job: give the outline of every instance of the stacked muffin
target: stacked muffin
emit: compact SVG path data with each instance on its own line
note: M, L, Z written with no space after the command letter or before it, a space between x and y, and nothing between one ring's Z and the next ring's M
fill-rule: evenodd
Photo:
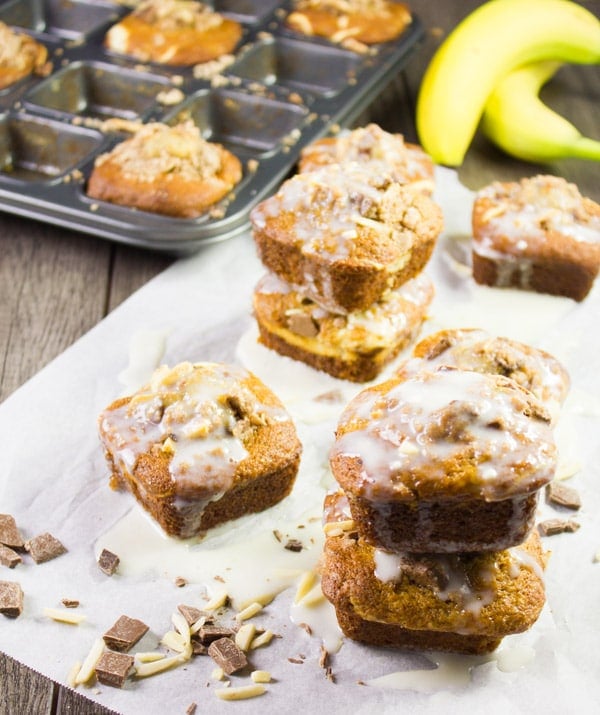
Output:
M426 358L416 358L390 380L362 391L347 407L340 418L330 458L332 471L342 490L328 497L325 508L326 538L322 580L323 592L335 607L340 626L348 637L370 644L469 653L485 653L495 649L505 635L526 630L535 622L545 601L543 577L544 558L536 531L532 531L539 490L553 478L556 463L551 414L533 392L495 370L462 369ZM448 333L428 341L442 353L450 346ZM463 339L472 344L474 338L465 331L454 340L453 347ZM533 356L544 363L545 353Z
M270 273L258 284L254 294L254 309L263 345L339 378L359 382L371 380L414 338L424 319L433 295L433 287L422 271L429 259L442 226L441 210L426 193L400 177L397 169L388 162L368 156L365 161L323 162L314 170L301 172L284 183L276 194L259 204L250 215L259 257Z

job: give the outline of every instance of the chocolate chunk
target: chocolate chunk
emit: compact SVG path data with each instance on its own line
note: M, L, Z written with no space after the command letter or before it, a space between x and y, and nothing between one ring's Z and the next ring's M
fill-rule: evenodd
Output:
M21 557L11 548L0 543L0 565L6 566L10 568L14 568L17 564L22 562Z
M573 533L580 528L580 524L572 520L566 520L555 518L557 519L549 519L539 523L538 528L540 532L543 536L550 536L566 532Z
M573 488L557 482L552 482L546 486L546 496L548 501L552 503L569 509L578 510L581 506L581 501L578 492Z
M98 561L99 568L108 576L112 576L116 571L120 562L120 558L115 554L107 549L103 549L99 556Z
M106 645L116 651L127 651L140 640L149 628L146 624L139 620L131 618L123 614L108 631L103 636Z
M186 708L186 715L194 715L196 711L197 707L197 703L193 702Z
M21 614L23 607L23 592L20 585L16 582L0 581L0 613L11 618L16 618Z
M243 651L230 638L224 637L214 641L210 645L208 649L208 653L218 666L222 668L225 674L230 675L246 667L248 663L247 659Z
M194 638L192 638L192 655L196 656L201 655L206 655L208 652L208 648L200 642Z
M17 527L15 520L11 515L5 514L0 514L0 544L2 544L13 549L23 550L25 543Z
M76 608L80 605L80 601L75 599L62 598L61 602L65 608Z
M311 316L304 313L293 313L287 316L287 327L292 332L303 337L316 337L319 332L319 326L313 319Z
M127 677L133 669L134 664L134 660L133 656L121 653L117 653L110 651L106 651L101 656L95 668L96 675L99 682L107 686L122 688Z
M175 578L174 582L176 586L176 587L180 588L185 586L186 584L187 586L187 580L184 578L179 576Z
M183 604L179 604L177 607L179 611L184 617L189 626L191 626L199 620L202 616L206 616L205 612L195 607Z
M232 629L220 625L204 624L200 629L198 633L198 639L202 644L206 646L219 639L231 637L233 633Z
M67 550L61 542L49 533L47 532L41 534L26 542L25 547L37 564L43 563L53 559L67 552Z
M302 544L299 540L295 539L288 539L287 543L285 544L284 548L293 552L301 552L303 548Z

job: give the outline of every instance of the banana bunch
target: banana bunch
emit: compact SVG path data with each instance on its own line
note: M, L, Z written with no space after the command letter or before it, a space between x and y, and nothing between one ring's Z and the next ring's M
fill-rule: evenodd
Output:
M417 103L416 122L421 144L437 163L460 166L482 118L482 127L489 137L507 152L530 161L546 161L567 156L598 159L600 143L583 137L576 128L541 102L538 93L562 63L600 64L600 20L580 5L570 0L489 0L464 19L447 38L435 54L424 75Z

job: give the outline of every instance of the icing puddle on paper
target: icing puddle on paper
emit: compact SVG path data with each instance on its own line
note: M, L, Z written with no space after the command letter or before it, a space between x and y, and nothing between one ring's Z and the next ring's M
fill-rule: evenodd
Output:
M301 467L292 494L278 505L262 513L248 516L213 530L203 538L182 541L167 537L138 504L97 541L96 553L106 548L119 555L121 575L139 578L152 574L172 580L180 576L204 589L208 599L226 590L235 609L256 600L266 603L282 591L296 585L304 573L317 567L323 544L321 518L324 495L335 485L328 466L328 455L339 414L352 397L365 386L337 380L268 350L257 343L257 332L254 326L240 338L236 353L237 361L260 377L281 399L294 419L304 448ZM438 295L422 335L450 327L482 327L491 333L533 343L562 318L574 305L570 300L503 289L501 301L497 291L470 283L464 286L464 305L445 307L444 295ZM432 657L434 668L393 673L366 681L369 686L427 692L462 687L470 683L472 668L494 661L500 671L510 671L525 665L534 658L534 651L527 647L503 647L487 657L445 655ZM299 626L306 627L332 653L337 652L343 643L333 607L319 595L320 587L317 581L310 603L292 603L290 619ZM167 338L166 332L157 330L134 336L130 353L130 363L121 377L132 389L145 381L162 358ZM303 545L300 551L285 549L288 540L297 540ZM391 374L397 362L377 379L382 380Z

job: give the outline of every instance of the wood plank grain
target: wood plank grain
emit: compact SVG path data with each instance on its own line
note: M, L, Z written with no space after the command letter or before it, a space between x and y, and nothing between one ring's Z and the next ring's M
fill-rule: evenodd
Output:
M54 695L55 685L49 680L44 678L34 671L24 667L17 661L7 656L1 656L0 661L0 715L50 715L54 709Z
M96 324L104 316L108 287L108 270L111 248L106 242L17 217L2 216L0 237L0 401Z

